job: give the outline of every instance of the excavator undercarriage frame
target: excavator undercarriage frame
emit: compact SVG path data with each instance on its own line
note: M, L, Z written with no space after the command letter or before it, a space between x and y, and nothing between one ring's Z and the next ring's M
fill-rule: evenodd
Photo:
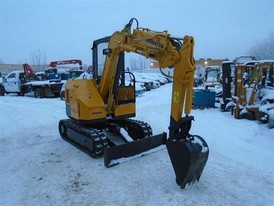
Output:
M59 123L59 131L63 139L72 144L78 148L92 157L96 158L104 156L104 163L106 167L110 167L119 164L119 160L117 159L130 157L142 153L166 143L166 133L161 134L152 136L152 129L147 123L140 121L135 120L127 119L116 121L110 120L106 122L99 124L91 125L93 126L80 124L73 120L68 119L66 120L61 120ZM120 130L124 130L128 135L128 136L122 134Z

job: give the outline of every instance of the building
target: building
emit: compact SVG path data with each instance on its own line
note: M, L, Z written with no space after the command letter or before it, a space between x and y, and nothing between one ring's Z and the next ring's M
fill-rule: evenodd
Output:
M226 61L230 60L226 58L227 59L213 59L209 58L205 59L206 58L200 58L199 60L195 60L195 62L196 66L201 65L202 67L213 66L219 66L221 67L223 62ZM150 67L153 68L159 68L159 66L158 62L151 62Z
M205 59L206 58L200 58L199 60L195 60L195 62L196 66L201 65L202 67L213 66L219 66L221 67L223 62L226 61L230 60L226 58L227 59L213 59L209 58Z

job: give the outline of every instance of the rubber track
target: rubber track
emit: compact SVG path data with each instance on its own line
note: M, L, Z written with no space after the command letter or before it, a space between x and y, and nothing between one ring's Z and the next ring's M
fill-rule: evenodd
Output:
M86 125L80 124L75 121L70 119L61 120L59 124L59 129L61 137L92 157L95 158L100 157L104 154L104 149L109 146L107 138L105 134L101 124L99 128ZM149 124L145 122L137 120L129 119L125 119L123 120L114 120L119 126L124 128L129 134L133 140L145 138L152 136L152 130ZM83 136L88 141L82 140L82 143L78 143L82 137L76 137L77 134L69 138L67 134L64 135L60 130L60 125L64 125L66 128L66 133L68 133L72 133L67 130L72 130L80 135L78 136Z
M139 139L146 138L152 136L153 133L151 128L149 124L143 121L136 120L130 119L124 119L119 121L121 127L125 128L129 133L129 135L137 136L135 137L131 137L134 139ZM132 126L138 129L138 134L134 134L134 133L135 132L130 130L130 126Z
M73 120L68 119L66 120L61 120L60 123L61 124L65 125L67 129L71 129L89 139L93 145L92 150L89 148L84 147L80 144L76 142L73 138L62 135L61 135L63 139L70 142L76 146L80 149L87 153L92 157L99 157L103 155L104 148L108 146L108 142L107 139L102 131L96 128L93 128L85 125L79 124Z

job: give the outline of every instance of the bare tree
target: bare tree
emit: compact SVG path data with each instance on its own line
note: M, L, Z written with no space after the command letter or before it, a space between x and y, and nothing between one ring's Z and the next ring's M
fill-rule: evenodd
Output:
M263 39L262 41L258 41L254 46L249 49L249 54L256 57L258 60L267 59L274 59L274 32L271 32L268 38Z
M40 48L37 49L32 52L31 58L32 62L33 65L37 65L38 66L38 70L40 70L45 69L46 65L46 55L45 51L41 51Z

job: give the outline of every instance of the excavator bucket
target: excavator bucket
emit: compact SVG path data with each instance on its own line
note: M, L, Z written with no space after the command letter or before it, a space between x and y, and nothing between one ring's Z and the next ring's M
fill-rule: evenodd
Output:
M161 134L156 135L149 137L148 137L123 144L114 146L113 147L109 147L104 150L104 163L106 167L111 167L116 165L123 161L127 158L131 158L135 156L141 156L145 155L147 151L148 151L152 152L154 148L166 144L167 133L163 133Z
M184 131L181 132L169 137L166 144L167 149L175 172L176 178L176 182L183 190L186 185L199 180L208 158L209 153L209 149L207 144L203 138L197 135L192 135L188 134L189 128L190 130L191 120L188 119L186 122L185 119L181 122Z
M166 146L175 172L177 184L183 189L188 184L195 181L199 181L201 175L208 158L209 151L206 142L199 136L193 136L189 139L184 139L172 141L168 140Z

